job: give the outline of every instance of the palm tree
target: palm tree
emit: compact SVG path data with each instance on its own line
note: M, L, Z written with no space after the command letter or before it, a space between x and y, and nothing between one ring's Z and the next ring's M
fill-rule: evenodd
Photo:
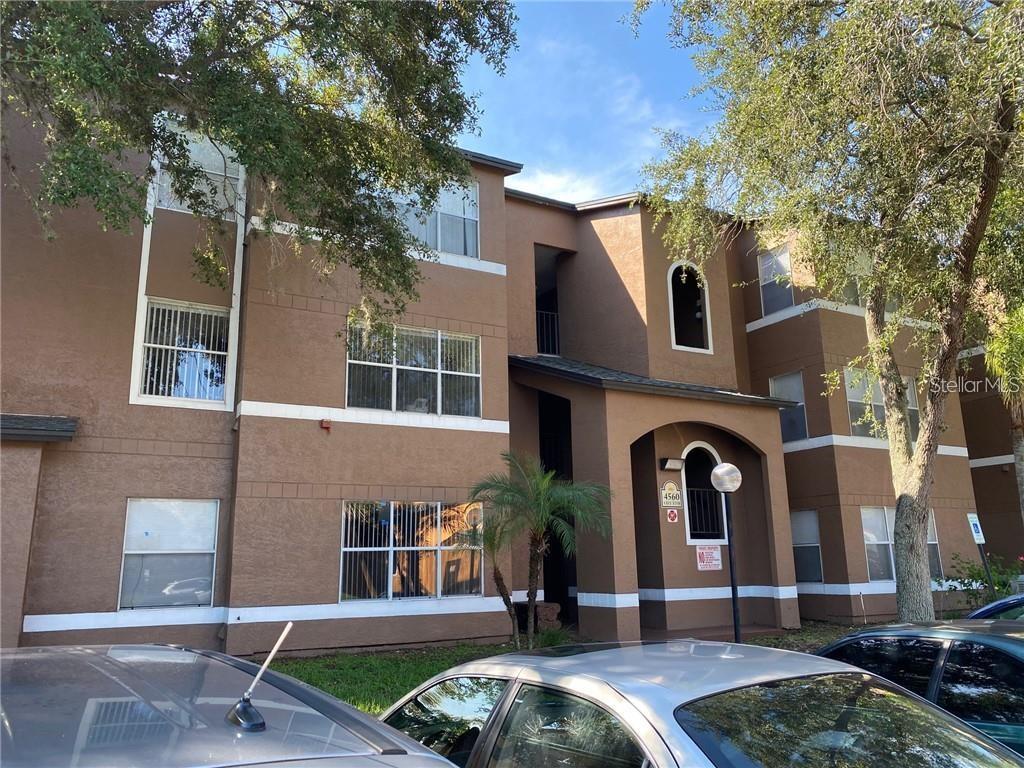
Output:
M1024 305L1005 314L994 326L985 351L986 365L990 374L1000 380L1000 392L1010 416L1012 445L1021 514L1024 516Z
M546 469L535 455L503 452L502 457L508 468L507 474L491 474L475 485L471 493L472 500L483 502L501 527L503 536L513 537L523 533L527 534L529 543L529 560L527 606L527 644L531 649L534 643L536 597L542 561L553 537L566 555L573 555L576 550L576 530L591 530L606 535L610 527L608 503L612 494L606 486L588 482L575 483L556 476L556 471Z

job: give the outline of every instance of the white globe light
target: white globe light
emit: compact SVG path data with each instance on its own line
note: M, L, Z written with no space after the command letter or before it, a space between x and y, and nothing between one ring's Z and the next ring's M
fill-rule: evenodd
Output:
M740 487L742 480L742 476L740 470L734 465L730 463L720 463L711 471L711 482L715 489L724 493L730 493L735 491Z

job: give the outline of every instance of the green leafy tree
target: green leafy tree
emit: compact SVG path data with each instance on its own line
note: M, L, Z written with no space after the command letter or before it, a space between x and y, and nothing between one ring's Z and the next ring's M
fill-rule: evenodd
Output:
M482 527L481 544L485 558L491 565L492 577L508 614L511 626L511 637L515 648L520 649L518 622L512 597L500 565L500 560L511 545L515 534L510 516L507 512L499 510L490 510Z
M1018 307L997 321L985 348L985 361L988 372L999 379L1001 396L1010 416L1010 429L1012 442L1020 511L1024 518L1024 307Z
M818 292L838 301L852 279L866 301L867 352L860 362L880 383L896 498L895 545L898 614L901 620L933 619L927 544L928 508L944 414L964 336L986 293L997 292L1019 307L1024 289L1024 143L1020 138L1024 92L1024 3L1019 0L819 0L673 0L670 36L676 45L691 48L707 94L721 118L699 139L666 133L666 158L649 166L649 202L662 224L669 249L706 259L720 238L733 232L714 211L731 210L740 221L754 222L762 247L789 241L796 271L809 273ZM907 389L895 362L903 346L918 348L924 364L915 384L923 393L917 442L910 442ZM902 309L887 317L885 307L898 298ZM925 323L904 324L909 312ZM637 20L649 1L639 0Z
M608 505L611 495L607 486L589 482L574 482L558 477L554 470L547 470L535 455L506 452L502 454L508 473L488 475L472 488L471 499L481 501L503 525L507 543L520 535L527 535L529 556L527 604L527 640L530 648L534 646L536 617L535 612L540 573L544 555L553 540L569 556L576 552L576 530L591 530L606 536L610 528ZM488 518L484 528L492 523Z
M213 140L245 167L251 184L260 188L260 211L268 233L280 217L295 225L294 252L315 233L320 239L317 266L327 273L344 263L355 269L369 308L399 310L416 295L418 271L410 251L422 250L402 226L395 196L429 209L441 189L468 176L468 164L452 143L458 134L474 127L477 115L474 99L461 88L459 77L474 53L499 70L514 41L514 14L507 2L331 2L327 0L183 0L176 2L0 2L0 37L4 122L14 109L41 129L46 147L39 188L28 192L45 222L53 209L87 203L96 207L104 226L124 231L146 215L146 193L153 171L132 160L140 155L159 157L172 178L172 190L215 227L218 223L217 195L200 166L191 159L181 127ZM20 170L8 150L5 130L4 157L8 179L18 179ZM212 244L202 252L207 260L223 260ZM205 275L224 272L207 264Z

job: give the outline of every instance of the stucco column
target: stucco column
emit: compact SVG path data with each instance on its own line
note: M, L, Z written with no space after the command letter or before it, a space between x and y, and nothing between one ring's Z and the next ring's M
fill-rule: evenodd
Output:
M0 576L2 587L0 594L0 647L14 647L18 645L23 621L24 598L42 451L42 445L38 443L21 443L5 442L0 449L0 474L3 478L3 492L0 504Z
M763 475L765 486L766 511L769 536L767 544L770 556L772 583L781 590L793 590L794 594L789 595L781 593L779 599L774 601L777 625L786 628L796 628L800 626L798 600L795 594L795 567L793 559L792 538L784 458L780 433L776 431L763 459Z
M595 533L580 533L578 537L577 568L579 619L579 632L584 638L606 640L636 640L640 638L639 604L634 523L633 518L630 444L615 432L614 415L606 412L606 398L596 391L593 396L572 400L573 479L598 482L608 485L612 492L610 533L605 537Z

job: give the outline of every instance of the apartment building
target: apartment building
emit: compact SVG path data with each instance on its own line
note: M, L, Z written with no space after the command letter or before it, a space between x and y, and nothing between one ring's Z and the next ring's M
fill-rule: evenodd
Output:
M285 620L297 621L285 648L296 651L500 638L508 624L476 535L487 519L468 497L474 481L502 467L502 450L529 450L566 476L606 483L613 491L610 535L581 535L576 559L547 554L543 590L587 638L618 639L721 632L730 622L728 559L735 556L743 623L749 627L794 627L801 618L876 619L895 612L890 511L894 504L884 441L862 432L863 382L851 371L846 389L825 394L822 373L847 366L866 343L859 307L826 305L793 278L785 249L759 254L747 232L722 245L701 272L695 261L670 259L647 211L630 196L574 205L513 191L504 185L521 165L469 152L472 185L445 195L436 210L409 223L438 256L421 264L420 295L385 341L347 320L360 292L347 269L321 280L306 260L282 257L287 231L268 237L247 222L245 168L211 164L228 202L222 246L231 259L230 280L222 290L195 280L191 252L200 227L158 173L149 198L152 221L128 234L102 231L87 207L61 212L48 239L21 193L5 182L2 217L2 645L172 641L248 654L267 650ZM955 554L977 557L965 517L975 506L963 413L953 399L940 452L931 535L936 605L945 606L944 578ZM729 542L722 496L711 489L710 469L721 460L739 465L745 480L732 499L735 527ZM27 129L6 126L26 184L41 150ZM502 564L520 599L526 586L525 552L516 547ZM918 363L909 352L901 362L910 376Z

